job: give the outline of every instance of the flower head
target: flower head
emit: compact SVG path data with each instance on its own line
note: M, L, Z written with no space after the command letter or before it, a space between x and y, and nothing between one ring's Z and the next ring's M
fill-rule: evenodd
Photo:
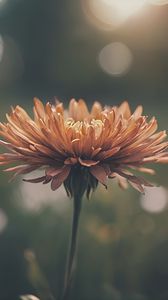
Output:
M62 103L57 103L54 105L48 103L44 106L40 100L34 99L34 117L33 119L18 105L7 117L7 123L0 124L0 134L3 138L0 143L10 151L0 155L0 164L3 165L14 163L14 166L6 169L5 172L14 172L14 176L28 173L43 167L45 171L43 176L38 178L24 180L33 183L41 182L44 184L51 183L52 190L56 190L63 182L67 192L71 197L76 193L82 196L86 191L88 197L92 190L94 190L99 182L106 186L108 178L117 178L121 187L126 187L128 181L135 188L142 192L145 186L151 185L146 180L133 174L134 170L154 174L154 170L144 167L148 163L168 163L168 152L165 151L168 146L168 142L165 142L166 135L165 131L157 132L157 122L155 117L148 121L147 117L142 115L142 106L138 106L132 114L130 108L126 101L119 106L109 107L102 108L101 103L95 102L89 112L86 104L83 100L75 101L73 98L70 102L68 110L64 110Z

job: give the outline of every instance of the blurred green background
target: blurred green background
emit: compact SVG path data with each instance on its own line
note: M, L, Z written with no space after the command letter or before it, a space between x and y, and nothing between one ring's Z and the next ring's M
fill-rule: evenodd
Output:
M160 129L167 129L168 89L168 1L152 0L73 0L69 1L65 0L0 0L0 120L5 121L5 113L10 110L10 106L20 104L30 112L32 108L32 100L35 95L45 101L53 101L55 97L67 103L72 97L85 99L90 107L94 100L99 100L104 104L117 105L127 98L133 110L138 104L143 104L146 115L158 117ZM167 175L168 167L162 165L157 168L157 175L151 179L160 186L147 189L145 195L141 195L130 187L127 191L120 190L115 181L111 179L107 192L100 186L89 202L84 198L80 227L77 271L71 295L72 300L168 300L168 184ZM38 296L38 289L43 292L48 289L46 282L39 274L39 267L46 278L54 294L59 298L61 294L72 212L72 201L67 198L62 187L54 193L47 187L40 184L32 185L22 182L21 177L9 184L8 177L1 171L0 178L0 300L18 300L20 295L31 294Z

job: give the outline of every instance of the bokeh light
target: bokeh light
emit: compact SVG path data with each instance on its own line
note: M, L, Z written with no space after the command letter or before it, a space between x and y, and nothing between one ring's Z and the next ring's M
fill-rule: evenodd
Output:
M7 0L0 0L0 8L5 4Z
M2 61L4 50L4 44L2 36L0 36L0 63Z
M84 0L83 3L84 10L89 20L93 22L98 26L108 30L109 29L114 29L120 25L127 20L128 17L135 13L143 7L147 0L95 0Z
M39 213L43 208L47 207L51 207L55 209L58 213L63 214L68 208L68 203L66 193L64 187L60 187L57 192L58 193L54 193L51 189L49 185L40 185L40 190L39 188L39 184L35 184L30 186L28 183L21 181L19 189L17 189L16 193L16 197L20 206L22 206L24 210L35 213ZM39 175L38 171L35 176Z
M164 5L168 4L168 0L149 0L150 3L156 5L160 6L158 5Z
M133 56L129 48L124 44L120 42L114 42L106 46L100 51L98 60L102 70L109 74L113 76L121 76L127 73L129 70L132 64L133 60Z
M95 239L99 242L101 243L108 244L112 242L110 241L116 241L120 239L121 234L120 229L116 226L110 223L105 224L103 223L102 222L101 218L100 218L96 216L92 215L92 217L88 218L86 227L89 234Z
M168 193L166 189L162 187L150 187L145 189L145 194L141 196L141 198L140 200L142 208L148 212L153 213L159 213L163 211L167 208L168 204Z
M23 295L25 296L21 296L20 299L23 300L40 300L40 299L33 295Z
M0 210L0 233L2 233L6 227L8 223L8 219L5 213L1 208Z
M144 108L144 115L155 116L159 119L159 130L167 129L168 95L167 81L168 69L167 53L168 49L167 31L168 25L168 0L100 0L48 1L47 6L45 1L0 0L0 122L6 121L5 113L11 111L9 106L21 105L32 116L32 98L35 96L41 99L44 103L48 101L54 102L55 96L67 106L67 101L72 97L85 99L90 108L95 99L106 105L117 105L127 98L133 110L140 103ZM147 188L144 196L130 188L122 191L115 180L109 180L107 191L101 183L89 201L83 198L79 232L77 271L70 297L74 300L113 300L168 300L168 294L168 182L167 177L168 165L157 167L156 181L165 187ZM58 191L53 192L49 185L24 183L20 177L11 183L7 183L10 176L2 171L0 181L1 202L0 209L0 300L38 300L45 297L43 286L41 296L37 291L34 282L30 280L27 248L32 250L56 299L60 299L62 293L63 279L72 215L73 201L67 198L64 188L60 187ZM23 175L26 179L44 175L42 171L35 174ZM153 179L149 175L149 181Z
M19 46L16 41L12 38L8 36L3 36L5 37L0 37L0 86L7 86L14 82L16 82L22 76L24 69L24 64L21 52Z

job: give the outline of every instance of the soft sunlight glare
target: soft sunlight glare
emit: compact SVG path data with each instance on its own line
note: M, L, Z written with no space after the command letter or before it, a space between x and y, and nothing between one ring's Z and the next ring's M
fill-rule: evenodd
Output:
M88 18L98 26L108 30L110 29L114 29L120 25L125 21L126 21L128 17L135 13L139 10L145 5L146 1L147 0L84 0L83 3L84 11L85 11Z
M168 193L166 189L162 187L148 187L150 188L145 188L145 195L142 195L141 198L141 204L142 208L148 212L153 213L159 213L163 211L168 205Z
M117 8L118 12L118 14L122 15L124 18L129 16L136 12L143 7L146 1L144 0L103 0L104 2Z
M150 3L154 5L159 5L157 6L161 5L165 5L168 4L168 0L149 0L149 4Z
M98 58L99 62L100 65L103 70L104 71L110 75L115 76L121 76L127 73L129 70L131 66L133 60L133 56L129 48L124 44L120 42L114 42L104 47L101 51Z
M0 9L1 7L2 6L5 4L6 0L0 0Z

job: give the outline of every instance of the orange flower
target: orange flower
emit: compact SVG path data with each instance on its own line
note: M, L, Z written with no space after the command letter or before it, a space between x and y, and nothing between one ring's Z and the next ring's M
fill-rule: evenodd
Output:
M148 163L168 163L168 152L165 151L168 146L168 142L164 142L166 135L165 131L155 133L157 129L157 121L153 117L149 122L146 117L142 115L142 106L138 106L132 115L127 102L123 102L120 106L102 108L101 104L97 102L94 103L90 112L83 100L75 101L73 98L70 102L68 111L64 110L62 103L58 103L55 105L48 103L44 106L40 100L36 99L34 101L34 120L19 106L12 110L11 114L7 116L8 123L0 124L0 133L3 137L5 141L0 140L0 144L11 150L7 153L0 154L0 164L3 165L14 163L14 167L7 168L5 172L14 172L14 176L31 172L42 167L45 169L45 175L39 178L24 180L33 183L43 182L43 184L51 182L51 189L56 190L63 182L69 196L74 196L74 192L83 195L86 190L88 197L92 190L94 190L99 182L106 186L108 178L117 178L121 187L126 187L128 182L142 193L145 186L151 185L142 178L133 174L130 170L136 170L154 175L154 170L144 167Z

